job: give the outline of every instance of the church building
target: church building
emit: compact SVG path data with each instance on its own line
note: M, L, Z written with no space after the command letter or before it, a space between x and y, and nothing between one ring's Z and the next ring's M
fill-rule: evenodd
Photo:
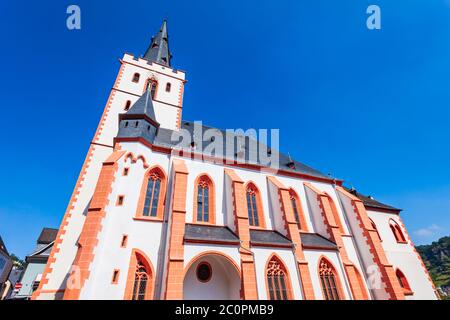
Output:
M252 138L184 120L182 116L186 73L172 67L167 24L165 20L142 57L124 53L118 73L89 149L33 299L64 299L159 300L163 299L366 300L438 299L434 285L402 222L400 210L343 186L343 181L326 175ZM264 161L265 156L277 157L277 168Z

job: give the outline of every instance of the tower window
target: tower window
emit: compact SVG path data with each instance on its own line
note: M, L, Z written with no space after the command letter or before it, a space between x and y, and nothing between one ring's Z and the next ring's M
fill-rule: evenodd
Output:
M131 105L131 101L129 100L127 100L125 105L124 110L127 111L129 110Z
M153 100L155 99L157 91L158 83L156 79L150 79L147 81L146 90L150 90L151 96Z
M125 128L128 127L128 121L126 121L124 125Z
M124 197L125 196L122 195L118 196L116 204L118 206L122 206L124 201Z
M135 73L133 76L132 81L136 83L138 83L140 78L140 74L139 73Z
M135 121L135 127L138 127L139 122L137 121Z
M166 85L166 92L170 92L171 90L171 83L168 82Z
M123 172L123 176L128 176L129 170L129 168L127 167L125 168L124 168Z

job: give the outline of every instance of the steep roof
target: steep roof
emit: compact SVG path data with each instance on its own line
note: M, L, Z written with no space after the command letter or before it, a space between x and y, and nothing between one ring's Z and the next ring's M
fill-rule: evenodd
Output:
M168 34L167 27L167 22L168 21L164 20L160 28L158 33L152 38L150 45L145 53L143 58L151 62L156 62L167 66L171 66L170 60L172 56L169 50Z
M155 122L156 122L156 118L153 104L150 90L147 89L142 95L131 107L125 114L128 115L144 115L146 116Z
M345 188L347 191L354 195L362 201L365 206L366 207L374 209L379 209L397 212L399 212L402 210L383 203L376 200L371 196L367 196L360 193L355 189L354 188L348 189L350 188Z
M43 230L41 232L37 241L38 244L48 244L54 241L56 238L58 231L58 229L50 228L43 228Z
M237 158L238 148L236 141L238 135L229 133L224 130L219 129L202 125L198 133L195 127L195 122L189 121L181 121L181 129L188 132L194 141L202 143L195 145L195 151L207 155L213 155L219 158L229 158L231 154L234 160ZM290 172L303 174L333 181L333 177L328 176L313 168L291 158L290 156L283 153L278 153L279 159L279 169ZM174 148L192 149L190 142L182 140L180 144L179 141L182 133L165 128L159 128L158 132L154 140L153 144L169 148ZM245 137L244 151L246 163L254 164L258 165L265 166L258 152L262 147L267 148L265 144L257 141L257 151L249 147L249 142L253 138ZM214 150L215 154L210 154L211 144L218 142L210 139L205 140L204 136L198 136L207 130L211 130L210 133L216 133L224 138L221 145L221 150ZM276 151L269 148L272 157L276 155ZM228 142L233 141L235 142L232 145ZM228 141L225 137L231 138Z

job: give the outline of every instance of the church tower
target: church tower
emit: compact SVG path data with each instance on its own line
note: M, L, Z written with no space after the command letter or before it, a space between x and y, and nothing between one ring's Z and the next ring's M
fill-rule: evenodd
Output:
M82 230L97 181L98 181L103 162L109 157L114 150L114 140L117 136L130 135L130 129L141 135L134 126L137 120L142 120L142 130L150 126L152 131L149 135L155 134L158 128L176 130L180 128L182 112L185 80L185 72L173 68L171 64L172 55L169 50L169 39L167 21L163 21L161 27L151 39L150 43L144 55L139 57L126 53L120 60L120 69L109 95L106 105L93 138L60 227L54 246L43 274L38 288L33 295L33 299L61 299L67 286L67 277L78 250L78 241ZM129 120L130 127L119 130L119 123L118 118L123 125Z

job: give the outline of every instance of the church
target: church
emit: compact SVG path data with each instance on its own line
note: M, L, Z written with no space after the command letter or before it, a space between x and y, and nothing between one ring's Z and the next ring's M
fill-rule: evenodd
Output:
M124 53L119 70L58 231L50 256L32 299L43 300L65 299L142 300L186 299L263 300L383 300L438 299L434 285L404 226L398 209L343 186L343 181L326 175L251 137L201 125L182 118L184 89L186 82L186 73L172 67L167 24L165 20L142 57ZM269 156L277 160L275 166L264 161Z

